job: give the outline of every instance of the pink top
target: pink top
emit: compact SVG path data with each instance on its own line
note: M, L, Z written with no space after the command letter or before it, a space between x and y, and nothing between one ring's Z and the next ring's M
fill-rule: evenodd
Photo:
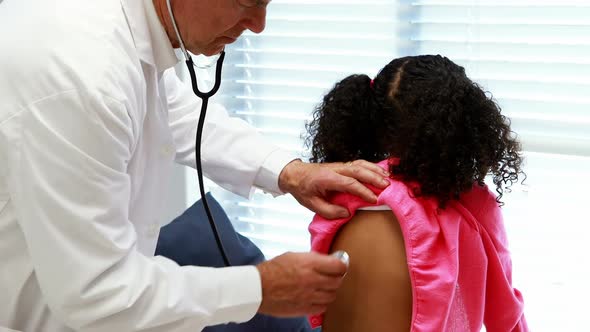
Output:
M459 199L448 203L445 209L439 209L437 201L433 198L413 197L408 184L390 178L390 185L383 191L371 188L379 196L376 205L388 205L399 221L405 241L407 260L413 292L413 312L411 332L434 331L479 332L484 323L488 332L528 331L523 311L523 299L521 293L511 286L511 261L501 211L493 193L486 187L476 185ZM309 228L311 235L312 251L328 254L335 234L350 218L327 220L316 214ZM372 205L350 194L337 194L331 202L347 207L352 215L357 209ZM321 325L322 315L310 317L312 328ZM382 161L378 164L387 169L387 161Z

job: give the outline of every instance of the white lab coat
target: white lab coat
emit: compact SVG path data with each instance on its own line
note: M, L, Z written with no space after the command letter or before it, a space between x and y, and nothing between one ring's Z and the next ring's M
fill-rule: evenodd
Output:
M102 331L115 332L148 331L198 331L206 325L251 319L261 302L260 277L255 267L235 267L224 269L181 267L163 257L153 257L160 226L163 221L158 219L164 200L161 196L173 161L194 166L194 137L200 102L168 69L178 62L149 0L54 0L4 0L0 7L0 326L28 332ZM208 177L224 187L247 197L255 185L277 194L278 173L291 157L263 139L244 122L229 117L221 106L212 104L210 108L203 138L204 169Z

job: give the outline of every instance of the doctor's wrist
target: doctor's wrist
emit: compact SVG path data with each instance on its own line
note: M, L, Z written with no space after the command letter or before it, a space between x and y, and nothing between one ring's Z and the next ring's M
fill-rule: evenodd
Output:
M301 159L294 159L285 166L281 172L279 176L278 182L279 188L282 192L287 193L292 193L295 188L299 185L299 180L301 177L301 170L304 163Z

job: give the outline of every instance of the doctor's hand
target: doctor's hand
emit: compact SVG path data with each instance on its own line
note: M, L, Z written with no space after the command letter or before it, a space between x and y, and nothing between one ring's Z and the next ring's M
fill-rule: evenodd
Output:
M377 165L364 160L358 160L346 163L305 163L300 160L294 160L284 167L279 177L279 188L284 192L291 193L300 204L328 219L345 218L350 214L344 207L328 203L327 199L330 192L347 192L361 198L370 203L375 203L377 199L376 195L363 184L367 183L379 188L386 188L389 183L386 179L389 175L384 169Z
M313 253L286 253L271 260L262 263L257 266L260 273L262 286L262 301L258 311L260 313L278 317L294 317L320 313L324 312L329 304L335 300L336 292L342 282L343 277L348 267L337 258L312 252Z

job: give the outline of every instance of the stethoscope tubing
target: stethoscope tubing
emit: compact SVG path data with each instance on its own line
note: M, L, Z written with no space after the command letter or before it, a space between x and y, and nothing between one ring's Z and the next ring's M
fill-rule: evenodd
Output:
M208 92L203 92L199 90L198 84L194 67L194 63L185 46L179 30L170 4L170 0L166 0L167 7L172 23L175 32L177 36L180 47L185 58L191 79L192 89L196 96L202 99L201 109L198 121L197 129L195 137L195 151L196 167L198 175L199 189L201 195L201 199L216 242L224 262L225 266L231 266L230 262L220 237L219 232L209 207L204 188L203 171L202 167L201 152L202 134L209 100L219 89L221 82L221 74L226 51L222 50L216 63L215 80L212 89Z
M217 59L214 87L208 92L203 92L199 90L196 75L191 57L189 56L186 62L189 72L191 78L192 88L195 95L202 99L201 109L198 122L195 140L195 154L197 174L198 174L199 190L201 195L201 199L217 245L221 254L225 266L231 266L227 253L223 245L218 229L211 212L209 206L205 193L204 186L201 152L202 135L204 126L209 98L213 96L219 89L221 81L221 77L223 61L225 57L225 52L222 51L218 60Z

